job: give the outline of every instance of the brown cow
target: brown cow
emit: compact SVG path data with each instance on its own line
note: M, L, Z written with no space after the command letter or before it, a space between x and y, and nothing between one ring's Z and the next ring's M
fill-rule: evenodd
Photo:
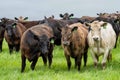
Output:
M49 42L52 40L53 40L53 33L52 28L47 26L48 25L43 24L41 25L37 25L32 27L25 31L22 37L21 42L21 57L22 61L21 72L23 72L25 68L26 64L26 58L31 62L32 60L31 69L34 70L35 66L39 56L42 56L44 64L48 63L47 62L46 56L48 59L49 63L49 67L51 66L52 62L52 55L53 47L53 43Z
M10 55L15 47L16 52L17 51L19 51L20 45L20 40L22 35L26 29L25 26L24 26L20 23L15 22L11 21L13 22L9 21L9 24L7 21L5 28L5 35L4 33L5 37L6 42L7 41L9 48L9 49Z
M82 55L84 55L84 66L86 66L87 58L87 53L88 49L87 38L88 31L87 28L84 27L86 26L80 23L76 23L71 25L70 25L62 28L62 46L64 50L64 52L67 62L68 70L70 70L71 65L70 56L73 58L75 58L75 67L78 67L78 71L80 71L80 70Z

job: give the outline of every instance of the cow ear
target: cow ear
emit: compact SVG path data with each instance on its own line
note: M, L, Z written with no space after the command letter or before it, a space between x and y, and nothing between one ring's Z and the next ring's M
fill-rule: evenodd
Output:
M74 15L75 14L70 14L69 17L73 17Z
M58 15L62 18L63 18L63 15L62 14Z
M28 20L28 17L25 17L24 20Z
M50 43L54 44L54 37L51 37L50 39Z
M18 18L16 17L13 18L16 20L18 20Z
M56 28L61 32L63 30L59 27Z
M32 37L36 40L39 40L39 37L36 35L30 30L28 31Z
M89 27L92 25L90 23L84 22L84 26L85 24L88 28Z
M72 28L71 32L77 31L78 27L76 26L73 28Z
M105 29L106 29L107 23L105 21L101 26Z
M118 23L120 23L119 19L117 19L113 22L116 23L120 24Z
M14 29L16 27L17 23L13 23L12 26Z
M54 15L52 15L52 19L54 19Z
M47 19L46 15L45 17L44 15L44 19Z
M97 13L98 16L101 14Z

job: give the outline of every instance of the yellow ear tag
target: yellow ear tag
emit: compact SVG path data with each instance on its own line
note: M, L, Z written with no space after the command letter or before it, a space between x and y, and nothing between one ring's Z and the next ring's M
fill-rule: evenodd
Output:
M104 28L102 29L106 29L106 25L102 27Z
M54 40L52 38L50 42L50 43L54 44Z
M119 21L117 21L117 24L119 24Z
M15 28L17 26L15 25L12 27Z

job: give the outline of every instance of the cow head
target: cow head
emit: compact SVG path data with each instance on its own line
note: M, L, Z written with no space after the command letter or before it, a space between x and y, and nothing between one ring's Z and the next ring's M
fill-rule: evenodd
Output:
M34 40L35 40L39 43L36 44L39 46L35 47L43 54L45 54L49 52L50 48L50 44L54 44L54 37L48 38L48 36L46 35L39 35L41 36L37 35L30 30L29 29L29 34L30 32L31 36L33 36Z
M69 20L70 18L70 17L74 16L74 14L70 14L66 13L64 15L62 14L58 15L65 20Z
M14 19L18 21L24 21L28 20L28 17L24 17L24 19L21 15L19 18L15 17Z
M91 34L92 39L96 42L100 42L101 36L101 29L106 29L107 23L102 21L101 22L97 21L95 21L91 23L87 23L86 26L89 26L89 31Z
M71 39L74 32L77 31L78 27L77 26L73 27L72 28L67 25L65 26L67 27L63 27L62 30L61 35L62 33L62 44L65 46L70 45Z
M6 22L5 30L8 36L8 37L12 38L15 30L14 30L16 27L17 23L15 22L8 22L7 24Z

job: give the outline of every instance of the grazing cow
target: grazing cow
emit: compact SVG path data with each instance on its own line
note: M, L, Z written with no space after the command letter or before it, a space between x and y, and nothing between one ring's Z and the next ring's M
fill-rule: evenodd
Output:
M5 28L2 22L0 22L0 52L2 52L2 45L4 37L4 34Z
M64 20L69 20L72 16L73 18L74 14L70 14L66 13L64 14L60 14L59 16Z
M62 33L61 31L62 35L62 41L61 39L62 43L62 46L64 50L64 52L67 62L68 70L70 70L71 64L70 57L74 58L75 60L75 67L78 67L78 71L80 71L81 61L83 55L84 57L84 66L86 66L87 58L87 53L88 49L87 38L88 32L87 28L84 27L86 26L80 23L75 23L73 24L62 28Z
M116 40L116 35L114 30L113 29L112 25L109 23L101 21L99 22L100 21L95 21L91 23L86 23L87 26L89 26L88 41L88 42L90 49L91 54L94 61L94 62L95 67L97 67L98 61L100 59L98 59L100 55L103 55L102 66L103 69L105 69L106 65L107 58L108 60L109 61L111 54L110 54L112 49L114 48Z
M53 32L51 28L44 24L40 24L42 25L37 25L30 28L25 31L22 37L21 42L21 48L20 46L21 52L21 57L22 61L21 72L23 72L25 68L26 64L26 57L31 63L32 61L31 68L33 71L34 69L36 64L39 57L40 56L42 56L44 64L46 65L47 61L47 57L49 62L49 67L51 66L52 62L52 56L53 46L54 46L52 42L51 44L51 40L53 43Z
M23 22L27 20L29 18L27 17L23 18L21 15L19 18L15 17L15 20L22 22L23 20Z
M20 47L20 43L21 37L23 33L26 29L25 26L24 26L20 23L15 22L11 21L10 21L6 23L5 30L5 35L4 33L5 37L6 42L7 41L9 49L10 55L12 52L14 48L16 51L19 51Z

